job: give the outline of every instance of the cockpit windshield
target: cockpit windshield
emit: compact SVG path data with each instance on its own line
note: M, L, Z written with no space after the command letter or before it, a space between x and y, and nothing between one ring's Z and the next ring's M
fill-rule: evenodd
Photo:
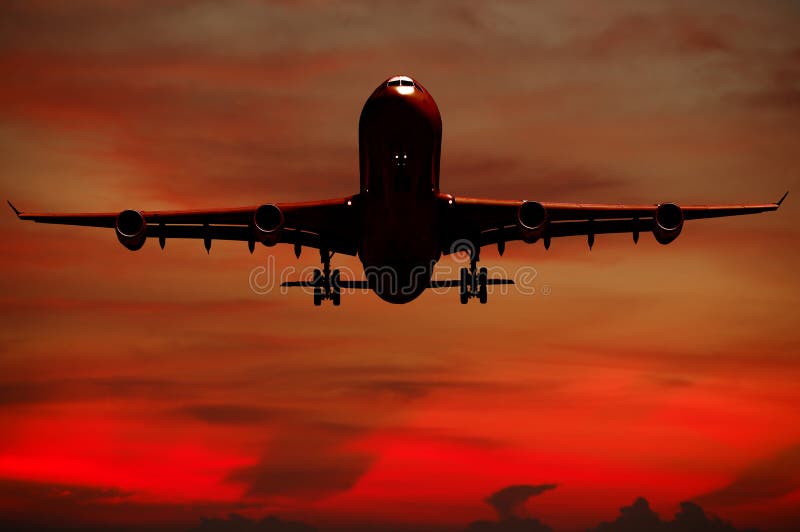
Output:
M407 87L407 89L404 89L400 92L410 91L408 92L413 92L414 89L422 91L418 85L416 85L412 79L406 76L397 76L392 78L387 81L387 86L392 87Z

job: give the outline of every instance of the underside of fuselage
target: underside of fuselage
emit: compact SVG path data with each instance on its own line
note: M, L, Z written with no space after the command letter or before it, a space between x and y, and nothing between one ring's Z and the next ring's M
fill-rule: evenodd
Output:
M359 123L360 177L360 199L362 207L361 234L358 251L370 287L380 298L393 303L406 303L416 298L428 287L433 267L441 253L441 245L437 238L437 195L439 188L439 167L442 131L440 114L432 97L419 83L405 76L396 76L381 84L364 104Z

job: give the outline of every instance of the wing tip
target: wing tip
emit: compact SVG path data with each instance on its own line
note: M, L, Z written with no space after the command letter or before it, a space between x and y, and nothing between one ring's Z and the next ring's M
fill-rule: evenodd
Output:
M21 214L21 211L20 211L12 204L10 200L7 200L7 202L10 207L14 212L17 217L19 218Z
M789 193L788 189L781 198L776 203L776 204L779 208L780 206L788 195Z

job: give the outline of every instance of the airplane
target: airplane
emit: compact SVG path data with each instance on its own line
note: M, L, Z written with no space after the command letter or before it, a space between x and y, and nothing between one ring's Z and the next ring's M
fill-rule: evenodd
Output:
M43 223L113 228L120 243L132 252L141 249L148 237L157 238L162 249L169 238L202 239L208 253L213 240L247 241L251 254L257 242L267 246L292 244L298 259L303 247L318 249L322 268L316 269L311 280L289 281L284 286L311 287L315 306L328 299L338 307L343 288L372 289L382 300L400 305L416 299L425 289L458 287L461 305L476 297L483 305L487 300L487 285L513 284L513 280L488 278L486 267L477 269L481 247L495 245L502 256L507 242L520 240L528 244L541 240L547 250L553 238L583 235L591 249L598 234L631 233L635 244L641 232L651 232L659 243L668 244L678 237L686 220L742 215L777 210L789 192L775 203L740 205L679 205L672 203L629 205L486 199L456 196L441 191L439 185L442 121L438 108L431 94L417 81L404 75L390 77L378 86L364 104L359 121L360 188L357 194L339 198L293 203L266 203L248 207L200 210L148 211L128 209L118 213L22 213L8 201L18 218ZM466 242L471 266L461 268L459 280L433 280L433 268L441 257L464 248ZM345 280L330 265L334 253L360 257L367 280Z

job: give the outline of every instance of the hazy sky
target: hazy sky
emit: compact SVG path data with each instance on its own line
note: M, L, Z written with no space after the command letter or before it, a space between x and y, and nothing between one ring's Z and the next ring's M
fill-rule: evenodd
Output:
M0 517L129 523L194 523L200 515L277 515L318 525L388 523L459 527L495 514L484 498L508 485L555 485L529 503L529 513L555 529L580 530L610 519L641 494L665 518L689 498L739 525L778 530L800 519L800 279L800 6L787 2L273 2L4 2L0 8L0 192L22 209L64 211L218 207L333 197L358 191L357 119L363 102L379 83L398 72L416 77L436 99L443 118L442 189L450 193L512 199L702 203L775 201L787 188L795 191L777 214L687 223L678 241L663 247L646 234L635 247L629 235L600 236L590 253L584 239L560 239L546 253L541 245L510 244L502 260L492 248L482 254L486 266L534 267L536 295L493 295L488 305L458 305L458 293L426 294L407 306L392 306L369 294L344 298L341 308L314 308L307 294L253 293L248 276L272 254L276 268L315 266L314 249L295 259L290 248L259 248L252 257L244 243L215 242L208 257L199 241L148 242L137 254L122 248L110 230L19 223L8 209L0 220ZM358 269L357 260L337 257L333 264Z

